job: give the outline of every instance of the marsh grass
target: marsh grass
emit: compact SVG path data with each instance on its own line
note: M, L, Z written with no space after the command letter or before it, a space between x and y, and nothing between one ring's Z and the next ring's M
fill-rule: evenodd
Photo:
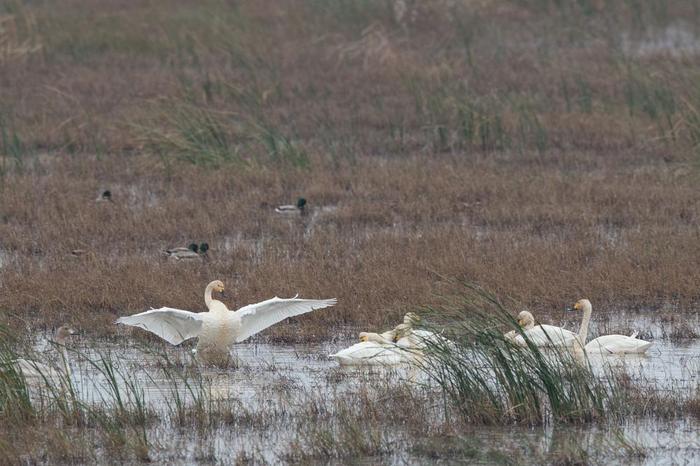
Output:
M449 347L453 357L469 350L471 367L481 367L462 372L474 380L458 378L461 359L453 360L448 369L440 359L448 347L431 347L431 362L422 367L434 375L428 384L396 370L350 374L342 380L326 380L327 387L303 386L274 367L262 367L263 374L249 374L271 380L252 400L243 399L228 391L229 383L220 384L227 374L214 374L145 345L139 363L118 356L112 351L70 351L72 365L78 364L83 378L89 374L102 387L100 396L93 399L77 396L72 419L60 414L55 398L67 396L65 391L46 392L44 401L23 393L31 391L21 379L0 371L0 416L6 429L0 428L0 451L8 458L49 458L55 461L171 461L196 458L214 460L222 458L217 443L231 435L247 439L244 444L234 443L224 454L256 462L280 461L299 462L393 461L410 451L410 458L493 461L513 457L544 462L642 457L647 452L616 430L622 413L626 420L659 416L666 419L691 417L698 401L692 397L681 403L677 396L650 396L650 387L639 387L628 378L619 377L604 388L582 378L591 375L560 367L573 362L556 355L528 354L529 347L510 352L495 342L503 327L513 326L513 321L476 316L468 325L449 326L445 334L464 336ZM471 438L470 430L514 428L528 431L536 424L584 430L591 420L600 426L604 441L595 452L568 440L545 450L533 444L520 445L518 453L509 452L511 445L491 445ZM627 400L624 412L608 397L613 386ZM162 390L163 403L146 398L146 388ZM478 332L473 330L478 323L500 326L496 331ZM270 451L270 434L285 431ZM533 371L519 370L517 364L532 364ZM601 406L611 411L601 415ZM3 351L3 360L10 357Z
M463 295L449 312L452 323L445 332L452 341L440 340L428 342L428 356L425 361L424 370L442 389L463 417L472 423L497 424L520 423L531 425L555 423L584 423L602 419L618 419L621 414L621 390L612 371L607 369L602 377L593 373L585 356L566 349L543 349L532 343L513 320L512 313L496 297L475 285L467 284ZM520 348L503 337L504 330L514 329L522 335L527 345Z

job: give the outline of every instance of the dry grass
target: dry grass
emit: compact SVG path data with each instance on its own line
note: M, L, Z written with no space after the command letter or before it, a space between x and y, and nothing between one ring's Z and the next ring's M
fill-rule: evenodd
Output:
M638 44L699 15L687 2L665 1L662 13L646 3L637 9L614 2L405 2L407 9L385 2L132 2L97 6L76 0L56 11L51 5L11 3L1 12L12 20L11 44L30 44L32 53L5 54L0 62L0 131L0 318L14 328L69 320L96 334L112 333L114 317L161 304L201 311L203 286L219 277L234 291L232 306L281 295L340 298L338 307L296 320L301 325L277 326L266 333L276 339L327 338L329 329L342 324L383 325L416 306L433 304L451 290L437 275L470 280L537 310L538 316L559 318L564 303L587 295L600 313L625 307L658 308L671 301L683 312L697 309L700 255L698 174L695 165L698 138L697 52L649 51ZM169 263L160 256L160 249L205 240L213 247L202 264ZM302 196L314 207L337 207L302 220L277 219L269 206ZM92 202L103 188L113 191L114 204ZM69 253L76 248L89 251L78 259Z

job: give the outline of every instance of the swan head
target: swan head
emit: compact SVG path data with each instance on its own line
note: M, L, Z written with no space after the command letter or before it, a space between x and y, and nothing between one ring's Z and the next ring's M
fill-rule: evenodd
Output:
M532 314L530 312L526 311L522 311L518 314L517 319L517 321L518 325L524 328L535 325L534 324L534 318Z
M381 340L377 334L376 333L366 332L360 332L359 337L360 341L362 342L366 342L370 341L375 342L381 342Z
M572 311L586 311L587 309L591 309L591 302L587 299L580 299L572 306L573 307L567 310Z
M409 325L415 325L419 324L422 320L420 316L415 313L411 312L410 312L406 314L405 315L403 321L404 324Z
M66 339L73 335L77 333L76 330L68 325L63 325L57 329L54 338L54 342L61 344L65 344Z
M222 293L226 290L225 289L223 282L219 280L216 280L212 282L208 285L211 287L212 291L214 291Z
M300 197L297 201L296 206L302 211L307 203L306 199L302 197Z
M396 342L402 338L407 336L411 334L413 330L412 323L406 323L397 325L394 329L394 336L393 341Z

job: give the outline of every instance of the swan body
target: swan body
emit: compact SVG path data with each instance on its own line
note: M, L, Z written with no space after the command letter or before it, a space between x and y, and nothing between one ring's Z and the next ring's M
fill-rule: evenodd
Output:
M355 344L336 353L329 356L332 359L336 359L341 366L361 366L384 365L388 366L411 362L414 355L397 344L384 344L373 341L365 341Z
M336 299L315 300L294 298L284 299L276 297L256 304L247 305L235 311L230 311L224 303L212 298L212 292L224 292L224 284L217 280L210 283L205 290L205 302L209 311L198 313L165 307L119 318L116 323L138 327L157 335L171 344L177 345L191 338L198 337L197 356L204 362L223 366L228 364L230 347L235 343L241 342L253 335L287 318L335 305Z
M571 346L576 340L577 336L575 333L559 327L548 325L538 325L522 333L527 336L528 340L538 347L559 346ZM520 346L527 346L525 338L519 334L514 337L513 341Z
M425 346L425 339L437 337L434 333L423 330L413 330L412 324L420 322L420 317L413 313L409 313L404 316L403 323L388 331L380 334L368 332L360 332L360 342L329 356L343 366L394 365L413 362L422 356L422 350Z
M576 311L581 310L584 314L578 336L578 340L581 346L588 352L606 354L644 353L652 346L653 342L649 342L636 338L636 331L632 336L618 335L607 335L599 337L585 344L587 335L589 322L592 312L592 305L588 299L581 299L575 303L572 309Z
M54 342L61 346L62 372L47 364L30 359L18 358L11 362L15 371L22 374L28 384L35 384L48 383L52 386L61 386L65 383L66 379L71 377L72 373L68 360L67 354L65 346L68 337L76 333L74 329L66 325L59 327L53 339Z
M630 336L613 334L601 336L592 340L585 345L586 352L593 353L598 352L612 354L639 353L645 353L653 344L653 342L649 342Z
M523 335L527 336L528 340L537 347L560 346L571 346L576 340L577 335L575 333L559 327L548 325L535 325L534 317L529 311L522 311L518 316L517 322L524 330L522 334L512 331L507 334L509 339L519 346L525 347L527 344Z

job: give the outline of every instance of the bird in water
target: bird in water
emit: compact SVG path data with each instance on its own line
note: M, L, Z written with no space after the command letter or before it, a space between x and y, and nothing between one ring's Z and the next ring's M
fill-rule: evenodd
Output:
M212 293L223 293L225 288L219 279L208 284L205 290L204 298L208 311L198 313L166 307L147 311L138 314L119 318L116 323L138 327L153 333L174 345L178 345L188 339L198 337L196 357L202 362L227 368L230 361L230 348L236 343L241 342L263 330L287 318L335 305L336 298L319 300L294 298L285 299L276 297L232 311L222 302L213 298Z

